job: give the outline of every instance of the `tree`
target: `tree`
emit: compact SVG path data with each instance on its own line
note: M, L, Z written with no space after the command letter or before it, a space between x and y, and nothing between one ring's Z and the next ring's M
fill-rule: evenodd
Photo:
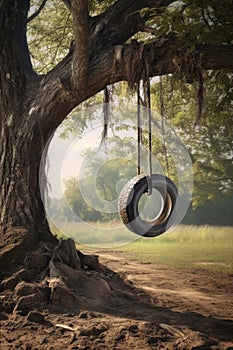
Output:
M233 69L232 20L232 12L231 1L218 2L213 0L209 2L191 1L175 2L171 0L92 1L96 15L89 11L87 0L63 0L70 14L73 34L68 51L52 69L43 74L36 73L28 46L27 28L29 23L35 16L28 16L29 10L34 11L35 5L30 9L30 0L3 0L0 4L0 23L2 31L0 42L0 58L1 74L0 91L1 95L0 116L1 140L0 165L1 193L0 197L2 250L1 263L7 264L9 257L17 258L16 250L21 260L28 245L39 240L55 240L50 232L40 194L40 164L43 152L48 140L73 108L105 88L109 84L124 80L128 81L131 86L140 79L144 79L146 73L150 76L160 75L183 71L186 76L196 79L200 76L200 68L206 70ZM13 237L16 243L13 250L11 244Z
M128 159L122 158L120 143L116 136L107 140L111 145L107 155L99 149L94 151L88 150L84 152L85 160L84 171L81 177L73 177L65 181L65 191L64 195L72 210L78 218L86 222L107 221L116 220L120 219L117 213L117 201L119 193L125 184L127 179L132 178L135 174L136 165ZM124 150L128 150L132 151L132 146L136 142L131 142L130 148L125 145ZM135 155L130 158L135 159Z
M77 216L79 219L85 221L85 222L90 221L97 221L101 218L101 214L100 212L95 210L91 207L84 201L81 193L80 190L78 181L74 178L72 178L68 180L66 184L65 197L70 206L72 210ZM87 186L89 185L88 180L90 179L86 178L85 178Z

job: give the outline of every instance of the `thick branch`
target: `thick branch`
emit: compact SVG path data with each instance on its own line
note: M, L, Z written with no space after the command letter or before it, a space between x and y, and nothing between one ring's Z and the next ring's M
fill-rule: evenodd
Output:
M165 7L174 2L174 0L126 0L118 0L102 14L92 20L91 29L91 33L92 45L98 48L105 44L105 48L108 45L116 45L123 44L136 33L139 31L143 31L145 27L145 23L147 20L149 15L149 11L141 14L141 9L149 9L154 8L161 12L161 7Z
M101 91L107 84L111 84L123 80L128 81L129 77L129 68L134 69L133 61L138 54L139 50L139 45L125 45L123 46L115 46L114 49L108 49L99 56L97 55L95 59L93 59L89 67L88 74L90 76L87 90L88 98L99 91ZM143 74L143 62L149 64L149 70L150 76L158 76L177 72L177 69L183 69L182 62L180 67L177 67L176 59L179 46L174 38L171 38L162 44L159 42L145 45L141 56L141 62L138 63L138 75ZM214 70L225 69L233 71L233 45L198 45L194 54L200 56L200 63L205 70ZM185 49L183 52L179 50L179 56L183 56L186 60L190 58L190 62L193 59L191 54L188 58Z
M230 71L233 72L233 45L209 45L205 44L207 45L198 45L197 48L197 53L199 53L201 57L201 63L203 68L207 70L214 70L225 69Z
M71 6L72 4L73 23L74 41L75 45L73 58L72 69L72 79L71 79L74 89L79 89L81 93L85 90L86 86L87 79L88 57L88 50L89 52L88 45L89 40L88 25L88 0L72 0Z
M93 59L89 62L87 86L84 93L80 95L79 90L74 91L69 83L71 74L71 63L73 58L72 53L68 56L52 71L42 80L40 91L41 95L38 98L44 101L45 109L51 111L44 122L49 124L49 128L56 129L69 112L80 103L104 89L106 85L129 79L129 68L137 68L133 62L139 51L139 44L133 45L128 44L123 46L117 46L108 48L96 54ZM143 72L143 61L150 65L150 76L157 76L177 72L177 69L182 69L182 64L177 68L177 53L179 46L173 37L161 44L161 42L146 45L141 54L141 62L139 62L138 79ZM199 55L200 59L199 63L203 66L204 69L215 70L224 68L233 71L233 45L200 45L196 48L195 55ZM188 58L186 52L179 51L179 57L183 57ZM48 91L51 91L51 95L49 95Z

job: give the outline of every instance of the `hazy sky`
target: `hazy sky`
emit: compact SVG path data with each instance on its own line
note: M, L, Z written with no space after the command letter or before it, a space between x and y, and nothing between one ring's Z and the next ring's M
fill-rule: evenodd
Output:
M48 163L49 165L47 174L50 185L50 195L53 197L62 197L64 188L64 180L78 175L84 158L82 157L84 151L89 148L94 149L99 147L100 143L102 130L102 125L89 131L82 137L77 137L71 136L67 139L61 139L59 136L59 129L55 134L51 141L48 152Z

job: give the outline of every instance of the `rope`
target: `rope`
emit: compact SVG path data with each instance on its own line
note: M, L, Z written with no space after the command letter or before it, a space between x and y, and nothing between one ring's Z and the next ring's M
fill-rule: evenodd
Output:
M151 178L152 174L152 124L151 105L150 84L150 82L149 77L146 84L147 86L147 101L148 119L148 167L149 171L148 182L148 195L151 195L152 193L152 182Z
M141 120L141 111L140 92L140 81L138 81L137 86L137 174L140 175L141 171L141 146L142 139Z
M148 168L149 172L148 179L148 195L152 195L152 179L151 181L152 173L152 125L151 104L150 85L150 81L148 77L148 79L146 82L146 94L147 102L148 124ZM141 171L141 149L142 139L141 118L141 111L140 90L140 80L137 84L137 146L138 144L137 153L137 174L140 175Z
M159 80L159 95L160 105L161 121L161 125L163 140L163 148L165 159L166 169L168 177L169 175L169 162L167 149L166 144L166 135L164 122L165 116L165 109L163 95L163 87L162 78L160 75Z

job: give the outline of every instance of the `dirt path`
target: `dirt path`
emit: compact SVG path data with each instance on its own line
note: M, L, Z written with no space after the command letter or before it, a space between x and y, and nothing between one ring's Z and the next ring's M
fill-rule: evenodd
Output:
M0 350L11 349L80 349L85 350L94 349L118 349L127 350L138 349L142 350L151 349L192 349L233 350L233 276L226 276L197 272L186 271L153 264L145 264L134 261L129 261L122 253L99 251L100 262L119 274L129 288L123 285L116 285L122 295L122 299L118 299L110 306L100 305L94 310L81 310L79 314L55 312L49 310L40 312L33 310L26 316L6 314L0 311Z
M128 280L133 282L135 286L148 292L151 296L157 306L167 307L174 311L186 312L190 311L199 313L207 317L211 316L216 318L233 320L233 276L222 275L205 272L201 272L177 269L168 267L163 265L159 265L130 261L124 255L118 255L114 252L111 254L99 251L99 255L103 258L102 262L106 264L115 271L121 272L126 274Z

